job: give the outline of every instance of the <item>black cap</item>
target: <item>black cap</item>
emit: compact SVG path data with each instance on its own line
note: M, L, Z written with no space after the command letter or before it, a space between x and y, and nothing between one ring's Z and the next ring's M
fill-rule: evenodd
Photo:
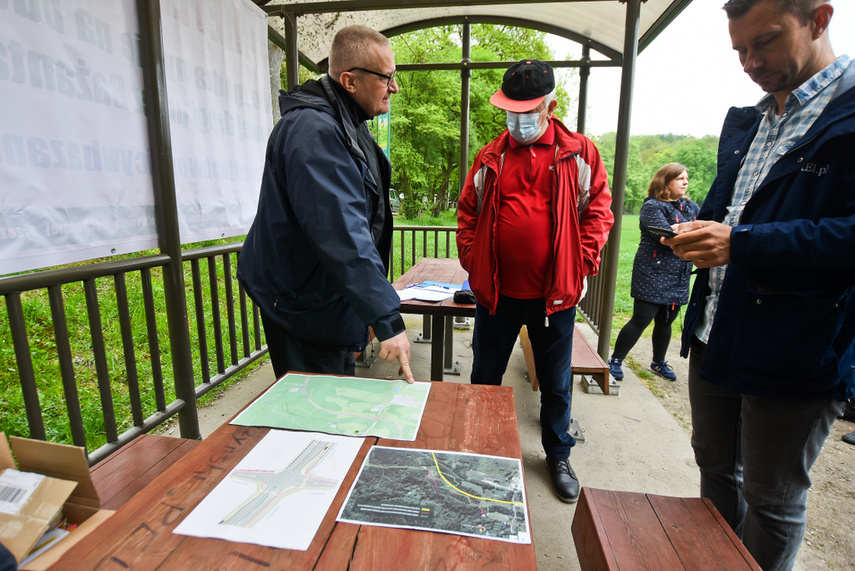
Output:
M537 106L550 93L555 89L554 75L551 66L542 61L532 59L521 61L512 65L504 74L502 86L490 99L490 103L501 109L514 112L526 112Z

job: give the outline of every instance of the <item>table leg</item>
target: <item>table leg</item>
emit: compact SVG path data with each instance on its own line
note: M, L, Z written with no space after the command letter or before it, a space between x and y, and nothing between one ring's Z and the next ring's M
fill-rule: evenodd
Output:
M460 375L462 368L459 362L455 363L454 361L453 340L453 335L454 317L448 316L442 318L445 323L444 372L445 374Z
M432 316L425 314L423 317L423 321L422 332L415 337L414 340L415 343L431 343Z
M444 362L443 357L445 326L445 318L441 316L436 316L432 321L430 330L432 338L431 349L431 380L438 381L443 381L443 376Z

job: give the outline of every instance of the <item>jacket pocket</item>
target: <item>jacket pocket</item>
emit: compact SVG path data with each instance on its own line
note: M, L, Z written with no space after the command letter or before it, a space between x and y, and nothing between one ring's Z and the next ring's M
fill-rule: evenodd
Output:
M797 378L806 380L833 377L837 375L839 357L834 347L834 342L840 334L844 319L844 297L819 294L815 292L769 292L759 288L750 288L746 295L736 331L740 332L734 349L735 359L741 369L766 377L773 375L783 378Z

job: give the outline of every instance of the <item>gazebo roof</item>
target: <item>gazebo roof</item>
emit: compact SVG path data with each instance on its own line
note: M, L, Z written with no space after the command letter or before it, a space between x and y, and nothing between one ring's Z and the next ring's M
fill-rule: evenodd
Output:
M530 2L501 0L253 0L271 15L296 16L300 51L303 57L317 64L326 57L334 34L342 27L354 24L362 24L391 36L410 30L465 21L514 25L545 31L589 46L605 58L620 61L624 47L626 16L626 3L618 0L585 0ZM648 0L642 4L639 25L639 52L648 45L692 0ZM270 24L282 32L282 18L271 18Z

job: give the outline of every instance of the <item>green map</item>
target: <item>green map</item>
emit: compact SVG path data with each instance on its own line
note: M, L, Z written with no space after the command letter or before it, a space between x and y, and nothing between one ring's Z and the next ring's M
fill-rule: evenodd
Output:
M420 382L409 384L401 380L389 380L297 374L287 374L257 399L230 424L302 430L350 436L374 436L398 440L415 441L430 388L430 383Z
M519 459L453 452L394 448L375 446L370 450L336 520L357 524L416 529L456 534L517 543L531 543L521 463Z

